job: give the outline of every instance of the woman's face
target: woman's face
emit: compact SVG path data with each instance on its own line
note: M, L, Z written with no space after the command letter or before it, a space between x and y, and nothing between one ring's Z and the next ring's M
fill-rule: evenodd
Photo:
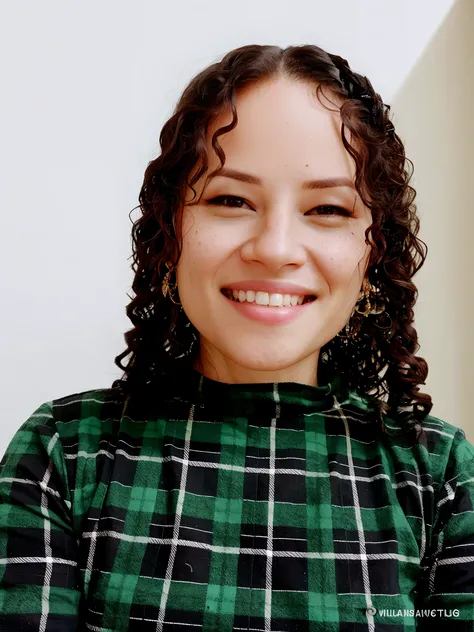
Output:
M259 382L292 381L315 385L319 350L344 327L359 296L370 253L370 246L365 244L365 231L372 221L371 214L351 186L304 185L306 181L339 180L354 181L355 168L341 141L339 113L330 112L321 105L310 86L284 78L247 88L237 98L238 123L234 130L218 138L226 156L225 169L252 175L252 182L236 177L218 175L210 181L198 205L185 206L182 215L183 245L177 272L179 295L185 314L200 333L201 355L195 366L209 377L226 382ZM230 111L213 122L208 137L209 173L221 164L210 145L211 133L232 120ZM247 300L241 303L225 296L221 290L237 288ZM292 306L290 296L314 295L317 299ZM205 183L205 175L195 186L198 197ZM279 287L279 283L297 285L301 288ZM283 307L271 305L281 302L291 304ZM186 203L194 196L189 188Z

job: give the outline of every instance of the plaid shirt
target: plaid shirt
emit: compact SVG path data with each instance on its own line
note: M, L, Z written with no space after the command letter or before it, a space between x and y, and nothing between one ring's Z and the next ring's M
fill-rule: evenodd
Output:
M346 389L338 378L329 385L317 387L292 383L227 385L185 370L162 381L162 393L130 399L124 414L124 398L117 389L96 389L41 404L17 431L0 463L0 631L69 632L73 630L112 631L313 631L394 632L435 628L442 619L446 630L473 630L474 613L474 449L460 429L431 415L425 420L420 440L409 439L395 419L388 420L386 433L375 420L370 401Z

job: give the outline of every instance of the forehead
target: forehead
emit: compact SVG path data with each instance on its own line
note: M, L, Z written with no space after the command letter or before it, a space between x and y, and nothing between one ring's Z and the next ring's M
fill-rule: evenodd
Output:
M319 177L354 176L356 168L341 139L341 119L337 99L326 90L320 94L321 103L316 94L316 86L287 79L278 79L257 84L246 88L237 94L236 103L238 122L234 129L219 136L218 140L226 155L226 163L235 168L254 169L262 178L281 177L305 177L311 174ZM217 168L220 163L211 145L212 134L218 129L229 124L233 120L230 110L218 116L209 127L207 138L210 169ZM346 129L346 138L350 142L350 134Z

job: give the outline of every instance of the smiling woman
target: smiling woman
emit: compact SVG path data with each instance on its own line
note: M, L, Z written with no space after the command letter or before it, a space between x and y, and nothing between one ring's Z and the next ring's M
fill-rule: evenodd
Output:
M355 166L341 141L338 108L324 107L315 96L315 87L286 77L278 77L240 90L236 96L237 125L222 136L220 146L226 158L226 167L222 168L212 146L213 133L231 126L232 112L223 110L206 130L210 173L204 173L196 182L199 198L194 202L193 189L189 187L181 217L183 237L181 257L177 266L177 282L182 309L199 334L200 352L194 366L207 376L226 382L270 382L293 381L316 385L319 350L343 328L358 297L370 253L365 242L365 232L372 222L371 214L354 188ZM298 292L289 288L287 294L295 297L296 305L283 305L284 295L278 292L277 285L283 283L304 285L318 300L298 307ZM257 295L237 304L222 301L221 288L236 289L235 282L242 283L238 289L256 291ZM192 172L195 177L202 159Z
M161 154L148 165L139 198L141 215L133 225L135 293L126 311L134 327L125 334L126 350L114 359L125 374L109 388L77 393L42 404L19 429L2 460L0 483L0 601L2 630L200 630L375 631L428 630L442 618L450 630L463 629L474 619L474 449L457 426L431 416L431 396L418 392L429 371L425 360L415 354L419 347L413 321L417 290L411 279L425 261L403 144L389 119L389 110L366 77L353 72L345 60L314 46L250 46L236 49L192 79L160 134Z

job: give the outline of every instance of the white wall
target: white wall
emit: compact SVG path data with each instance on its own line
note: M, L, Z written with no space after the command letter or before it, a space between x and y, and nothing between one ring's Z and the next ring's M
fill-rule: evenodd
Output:
M474 337L472 328L474 251L472 244L474 232L473 202L474 154L474 125L472 113L474 98L474 3L470 0L459 0L396 95L393 105L395 124L405 143L407 152L415 166L413 185L417 191L417 202L421 223L420 236L427 244L429 249L427 261L414 280L420 292L416 313L416 327L420 334L421 350L417 353L427 360L430 370L424 390L432 395L434 403L432 414L463 428L469 440L474 443L474 424L471 406L471 390L474 378L472 359Z
M124 315L132 278L129 257L131 253L129 211L136 205L145 167L157 154L159 131L191 76L236 46L252 43L283 45L313 43L347 58L355 70L369 76L377 90L388 103L452 4L452 0L394 1L368 0L306 1L241 0L234 11L229 3L213 1L181 2L86 0L76 3L59 0L26 1L0 3L0 49L2 88L0 103L1 172L0 291L2 306L0 313L0 453L21 423L43 401L92 388L108 387L120 374L112 359L124 349L123 334L131 325Z

